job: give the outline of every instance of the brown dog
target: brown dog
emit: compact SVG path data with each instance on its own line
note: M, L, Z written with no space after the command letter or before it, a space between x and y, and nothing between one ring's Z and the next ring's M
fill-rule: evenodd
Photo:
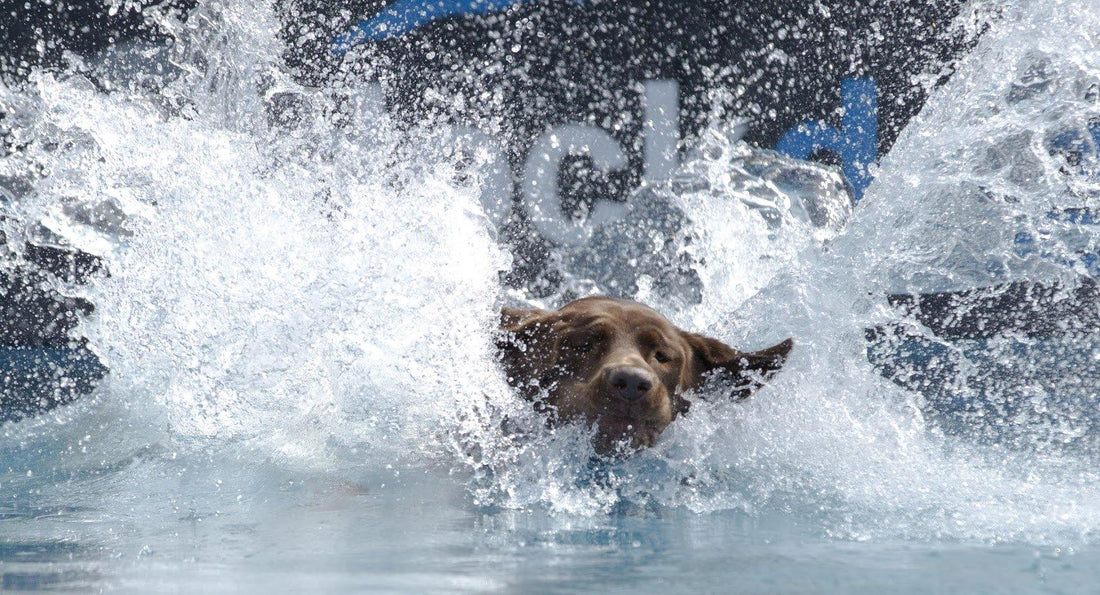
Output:
M596 449L608 455L625 443L633 450L652 446L661 432L680 414L686 413L690 403L683 395L714 376L724 381L734 400L744 399L782 366L794 343L789 339L767 349L750 353L740 352L716 340L680 330L653 309L633 301L604 297L589 297L572 302L556 311L502 309L498 346L509 384L516 388L541 411L548 412L552 424L577 420L596 425Z

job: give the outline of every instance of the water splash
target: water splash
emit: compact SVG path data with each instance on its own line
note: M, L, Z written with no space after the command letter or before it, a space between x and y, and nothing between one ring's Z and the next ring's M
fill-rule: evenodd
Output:
M1100 512L1093 458L1088 450L1045 448L1044 443L1067 428L1044 428L1021 419L996 420L1028 430L1028 444L978 444L977 435L947 436L926 423L923 396L887 382L867 361L864 329L899 321L903 314L887 306L887 292L956 289L1022 279L1073 283L1094 243L1080 219L1048 217L1050 211L1093 207L1089 126L1095 115L1093 81L1100 72L1089 39L1093 16L1056 4L1006 8L994 27L899 140L846 231L823 249L818 243L780 244L775 269L745 271L746 237L767 240L762 221L729 211L737 189L696 197L696 229L708 239L702 277L707 280L703 305L672 313L682 323L742 345L764 345L794 335L797 347L785 371L744 407L702 406L674 425L658 447L597 477L545 467L517 484L540 486L529 500L514 492L515 505L550 501L574 510L579 492L595 507L679 505L702 512L731 508L756 512L780 510L820 522L830 534L856 539L889 537L1051 541L1094 540ZM1028 383L1029 368L1043 363L1022 361L1004 348L994 354L1009 382ZM1045 243L1039 250L1022 255L1016 240L1020 231L1034 230ZM1080 130L1076 157L1053 149L1051 139ZM1092 415L1087 399L1063 419L1082 430ZM1087 366L1093 342L1070 336L1070 350ZM737 296L762 286L760 293L739 307ZM783 258L785 248L799 256Z
M87 286L64 288L98 305L79 330L112 371L96 396L54 416L4 428L4 449L24 466L95 465L135 451L194 454L211 450L244 460L331 470L449 462L461 471L476 503L516 508L543 505L572 515L680 507L703 513L724 509L793 514L843 538L1093 540L1100 521L1097 473L1081 453L1007 450L940 435L924 421L920 398L883 378L867 361L864 329L898 319L882 297L887 291L957 288L1021 278L1071 278L1081 247L1064 239L1075 223L1045 218L1049 210L1094 203L1092 182L1047 143L1067 130L1088 130L1096 109L1092 82L1100 72L1090 40L1096 13L1054 3L1011 7L897 143L845 233L825 239L791 221L781 243L758 211L740 208L716 169L711 191L685 196L684 208L704 242L702 303L668 312L680 324L747 347L794 335L797 347L787 369L745 406L703 402L670 429L656 448L617 464L593 463L584 428L549 429L505 388L489 346L507 250L496 243L482 211L477 176L463 183L454 159L407 147L405 132L372 107L370 90L350 88L335 93L298 86L280 68L273 13L266 8L205 5L184 24L165 21L179 42L170 52L175 75L106 95L77 72L37 76L27 89L4 89L4 102L18 105L22 151L3 160L6 173L36 171L8 226L9 236L34 238L40 222L71 244L104 257L109 273ZM1041 249L1021 256L1014 241L1018 231L1036 232ZM37 463L29 453L64 453ZM756 268L743 259L773 258Z
M371 452L370 461L397 459L428 445L468 399L503 383L488 365L465 371L467 361L487 362L498 271L507 266L470 191L455 183L445 163L404 168L393 161L402 144L381 117L338 128L323 95L282 81L279 88L306 97L320 107L287 130L270 122L264 98L278 74L271 15L226 11L211 41L209 12L201 12L188 21L205 34L181 43L198 43L201 52L183 47L182 75L162 83L158 98L171 97L186 109L168 110L145 95L102 94L79 74L59 78L41 74L21 96L35 98L34 107L22 111L25 149L7 161L11 171L32 165L43 174L17 206L24 236L40 222L78 248L102 256L110 272L88 286L66 288L98 306L79 331L112 372L86 413L94 419L118 416L151 430L141 440L169 439L184 447L237 444L264 457L322 463L333 450ZM108 207L117 216L111 226L75 214Z

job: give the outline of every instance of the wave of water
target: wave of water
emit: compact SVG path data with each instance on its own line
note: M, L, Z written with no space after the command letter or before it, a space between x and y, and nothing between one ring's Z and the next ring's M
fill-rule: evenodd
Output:
M779 245L764 220L730 201L732 190L685 196L683 207L704 239L703 302L668 313L679 324L746 346L794 336L797 347L784 373L746 405L702 404L670 428L656 448L616 464L593 464L583 429L548 430L505 388L489 345L508 257L482 211L478 179L448 157L407 146L402 131L371 107L370 89L314 90L296 86L280 67L274 14L266 9L205 5L185 24L173 23L178 76L155 92L131 88L105 95L77 72L37 76L27 88L4 90L3 101L19 108L17 132L27 148L3 161L4 173L40 172L6 228L9 237L34 236L40 221L75 245L104 257L109 273L87 286L66 288L98 306L78 330L112 371L97 393L62 412L4 427L1 445L15 477L23 471L96 468L143 451L154 459L219 453L219 459L339 474L390 466L455 467L475 503L518 508L543 505L570 515L665 507L792 514L842 538L929 538L1091 542L1100 523L1100 477L1085 453L1010 450L942 436L925 422L916 396L882 378L867 361L864 328L895 318L882 297L886 291L957 288L1017 278L1067 278L1065 260L1079 249L1045 232L1044 257L1020 256L1012 241L1018 229L1035 230L1051 208L1095 203L1087 177L1066 175L1066 162L1043 142L1096 116L1100 63L1091 40L1099 11L1052 2L1009 7L898 140L845 232L824 244L797 229ZM271 101L290 95L310 105L288 126L271 119ZM88 226L89 213L115 213L118 225ZM742 266L763 251L783 256L767 267Z
M21 222L42 222L80 248L104 257L109 273L86 287L69 288L98 306L78 331L112 372L96 396L69 416L77 427L104 421L123 434L142 429L138 444L169 439L186 447L233 444L272 457L321 464L335 447L370 452L373 460L401 458L429 445L467 399L500 383L487 363L498 271L507 265L507 253L494 244L471 191L450 182L446 163L402 167L397 134L388 134L383 114L340 130L333 126L320 92L308 96L322 107L291 131L270 125L262 97L284 87L306 95L279 71L270 15L207 9L190 21L202 34L202 69L178 78L159 94L180 108L167 107L145 95L102 94L81 76L39 76L27 92L35 101L22 112L27 150L12 160L12 170L33 166L46 173L18 206ZM112 229L90 227L80 214L99 210L124 214ZM206 30L212 23L226 32L215 46ZM55 431L52 421L28 423L45 435Z

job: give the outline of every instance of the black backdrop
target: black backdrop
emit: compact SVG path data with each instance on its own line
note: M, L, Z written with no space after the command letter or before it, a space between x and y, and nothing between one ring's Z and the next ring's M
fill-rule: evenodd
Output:
M566 0L510 2L499 0L431 0L439 5L474 6L497 3L500 8L481 15L460 14L434 20L392 38L364 42L345 55L333 51L333 40L362 22L410 1L277 0L288 69L304 84L333 88L365 79L381 81L390 112L415 124L427 114L464 124L483 125L490 121L518 179L534 138L550 127L576 121L607 131L623 149L630 166L596 180L577 172L573 185L562 184L563 204L592 198L566 196L576 188L620 200L640 180L643 168L641 84L654 78L677 82L679 89L679 133L686 139L700 130L718 89L726 91L726 111L752 119L745 139L768 149L801 121L841 125L841 81L856 77L873 79L878 97L878 155L886 152L908 120L919 110L930 85L950 75L953 63L977 38L960 16L962 0L926 0L918 2L823 0L802 3L782 0ZM9 84L25 77L34 67L58 68L66 50L89 57L114 42L162 36L129 2L112 12L105 1L4 2L0 6L0 73ZM515 283L529 282L538 272L546 247L537 245L518 250ZM184 19L194 0L145 1L175 11ZM836 155L820 150L813 158L836 162ZM44 315L39 312L27 324L39 325ZM8 328L20 326L10 314ZM458 96L467 100L457 103L446 99Z
M970 31L954 26L963 4L962 0L924 0L915 2L822 0L811 2L775 0L609 0L529 2L483 16L457 16L437 20L396 38L363 44L365 55L345 59L331 52L331 40L394 3L375 0L278 0L288 63L302 82L317 85L330 83L342 62L360 60L386 72L391 101L404 107L432 108L423 101L425 88L496 87L507 97L516 139L527 139L548 122L594 118L620 108L628 89L640 80L661 78L679 80L683 105L682 124L686 136L696 129L706 108L707 91L720 86L743 93L730 108L754 119L747 139L770 148L787 129L804 120L836 120L839 104L839 83L844 77L874 77L880 96L880 153L887 151L901 129L922 104L927 86L917 82L949 77L952 61L975 40ZM33 67L57 67L65 50L90 56L108 44L136 37L156 38L156 28L145 25L139 12L124 7L112 14L105 0L34 2L0 1L0 71L8 81L24 77ZM194 0L144 1L132 4L170 5L184 16ZM469 73L463 66L503 62L503 69Z
M873 79L877 96L877 154L885 154L909 119L919 110L930 85L950 75L953 62L975 41L976 32L959 25L962 0L876 1L820 0L815 2L682 0L567 0L512 2L501 0L430 0L440 5L500 8L479 16L460 15L434 20L401 35L364 43L345 55L333 51L332 41L362 21L411 1L277 0L288 67L303 84L335 89L368 80L381 82L389 111L412 124L429 116L480 127L490 123L518 177L533 139L551 127L574 122L607 131L627 154L628 168L575 186L598 187L619 197L637 184L644 168L642 84L659 78L679 85L679 136L689 138L700 130L717 91L725 91L727 113L752 118L746 139L768 149L801 121L841 126L841 81L853 78ZM100 265L92 256L42 248L28 253L37 263L34 272L18 269L0 274L0 349L6 358L0 388L0 422L57 406L86 392L106 372L83 346L73 345L67 334L77 311L90 311L93 304L73 303L39 288L43 270L82 277ZM194 0L118 2L114 11L105 0L0 1L0 79L15 85L36 68L61 68L65 51L89 57L112 44L164 36L134 8L158 5L186 18ZM538 274L546 246L520 246L512 282L527 283ZM38 360L54 352L62 376L12 362ZM834 162L837 156L821 150L812 157ZM461 95L465 102L446 101Z

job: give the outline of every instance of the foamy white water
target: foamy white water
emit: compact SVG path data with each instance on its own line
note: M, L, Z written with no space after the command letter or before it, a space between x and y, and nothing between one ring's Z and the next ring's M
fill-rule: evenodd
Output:
M151 440L173 439L193 448L256 448L260 456L324 466L334 447L366 451L373 465L432 449L439 428L453 425L467 401L498 389L500 378L488 364L489 333L496 319L497 272L508 265L507 253L496 245L471 191L450 182L446 164L417 163L408 168L392 157L401 144L382 116L342 129L333 128L319 108L293 132L274 128L266 123L260 76L280 77L269 29L250 29L273 17L210 9L210 19L225 15L223 46L203 47L212 74L174 81L165 94L186 106L180 113L167 112L148 97L100 94L79 76L37 78L26 94L36 96L23 134L35 141L25 159L50 172L19 206L28 221L42 221L81 248L104 257L110 274L87 287L72 289L96 303L98 311L81 326L95 352L113 372L92 403L82 406L92 420L120 415L152 432ZM108 234L83 224L74 214L106 204L125 214L123 230ZM308 96L309 91L283 82L283 88ZM46 140L70 143L53 150Z
M2 429L11 473L108 468L141 452L145 465L120 470L110 492L140 493L149 476L183 463L211 481L242 469L317 474L334 483L403 470L442 475L464 488L469 504L514 510L547 509L562 518L595 517L622 510L678 510L703 515L735 511L757 519L789 514L827 538L1006 541L1091 544L1100 525L1100 479L1087 452L1017 452L943 436L924 421L917 396L883 379L867 361L864 329L892 319L883 296L886 291L955 289L1021 278L1066 278L1073 251L1058 233L1043 233L1046 256L1019 256L1012 241L1018 230L1034 230L1052 207L1097 206L1087 178L1067 178L1043 141L1098 115L1092 89L1100 83L1100 56L1093 46L1100 7L1049 3L1010 7L896 143L845 231L825 244L791 220L778 240L762 219L718 192L687 197L684 207L704 239L703 303L668 314L684 326L751 347L793 335L797 346L788 368L746 405L702 403L670 429L656 448L617 465L595 466L582 428L550 432L505 387L491 351L491 334L502 295L497 275L510 264L482 208L479 180L463 181L444 152L425 151L375 108L370 88L347 89L353 108L345 111L325 90L300 89L280 69L274 15L266 9L213 5L178 29L185 74L157 96L123 92L105 95L78 76L38 76L27 89L5 89L3 100L20 106L20 131L30 148L0 165L8 173L41 168L34 195L17 204L7 232L31 234L37 222L105 259L110 275L69 291L88 297L98 308L78 329L112 372L97 393L65 411ZM277 91L302 96L312 107L293 128L270 124L264 99ZM78 217L107 200L126 216L123 231L86 226ZM341 109L359 119L349 127L335 123ZM523 432L518 437L501 429L505 417ZM765 254L777 257L765 266L744 266ZM90 497L110 511L110 495Z

